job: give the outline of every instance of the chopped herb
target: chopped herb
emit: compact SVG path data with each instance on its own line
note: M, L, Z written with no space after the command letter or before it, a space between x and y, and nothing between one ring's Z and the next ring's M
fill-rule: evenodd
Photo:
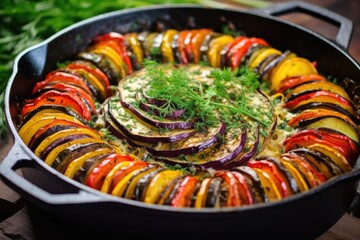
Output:
M8 130L5 121L5 115L2 109L4 102L4 91L11 73L15 56L25 49L38 43L55 33L76 22L104 13L117 10L163 3L163 0L140 1L120 1L106 0L102 1L92 0L72 1L44 0L31 1L21 0L2 0L0 10L0 20L1 24L0 33L0 106L0 136L5 137ZM166 3L201 3L201 0L167 0ZM132 24L132 28L138 31L142 25L135 21ZM75 37L75 41L81 41L80 34ZM206 1L202 4L211 5L213 1Z
M187 73L186 68L174 68L169 71L169 65L159 65L148 61L145 66L150 77L149 88L146 94L153 98L159 99L163 99L168 103L161 108L166 114L176 110L175 106L180 109L186 110L184 116L187 121L194 121L196 129L201 130L217 124L219 120L223 120L228 128L238 127L243 123L233 116L240 115L246 116L266 126L270 123L260 118L261 113L247 104L250 97L246 96L252 93L258 88L259 84L258 74L247 68L241 68L237 74L229 69L214 69L208 77L213 79L213 84L210 86L194 80Z

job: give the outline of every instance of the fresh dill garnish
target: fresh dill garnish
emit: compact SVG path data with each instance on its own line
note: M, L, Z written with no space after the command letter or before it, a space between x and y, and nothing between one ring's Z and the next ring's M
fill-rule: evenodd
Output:
M211 84L204 83L193 79L193 75L189 75L186 68L176 68L169 65L160 65L147 61L145 66L150 80L148 89L145 93L152 98L165 100L168 104L162 107L165 113L170 113L176 108L185 110L184 118L188 121L194 121L196 130L201 130L216 125L220 121L224 121L228 129L242 127L242 118L246 116L256 121L265 126L268 126L269 122L261 118L261 112L248 105L250 97L249 94L254 94L254 92L259 86L259 79L257 74L248 68L241 68L237 73L229 69L213 69L207 77L212 80Z

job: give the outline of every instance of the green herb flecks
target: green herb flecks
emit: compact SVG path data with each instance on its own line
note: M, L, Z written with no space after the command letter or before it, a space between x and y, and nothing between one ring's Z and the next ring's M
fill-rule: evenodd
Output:
M164 110L170 112L176 108L185 110L185 115L186 121L195 121L195 127L199 130L214 126L221 120L226 123L227 128L233 128L242 127L243 123L242 120L245 116L267 127L270 122L261 118L262 113L248 105L250 97L249 94L253 94L259 85L259 79L256 73L249 69L243 68L239 71L239 75L229 69L220 70L215 68L208 77L214 80L210 85L195 80L187 73L186 68L175 68L171 69L171 66L157 65L152 64L145 64L150 78L149 87L146 94L155 99L162 99L169 103Z
M76 22L104 13L116 10L165 3L161 0L137 1L109 0L98 1L96 0L70 0L66 1L50 0L39 0L35 1L19 0L1 0L0 3L0 89L0 105L2 108L4 97L3 92L11 73L15 56L25 49L38 43L55 33ZM3 110L0 109L0 136L4 137L8 131ZM166 3L200 3L200 0L167 0ZM138 31L143 27L135 22L131 31ZM75 40L81 42L81 35L76 35Z

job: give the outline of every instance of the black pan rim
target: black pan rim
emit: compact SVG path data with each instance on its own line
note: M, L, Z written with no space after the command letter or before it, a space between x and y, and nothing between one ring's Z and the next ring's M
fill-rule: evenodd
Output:
M98 15L84 20L69 26L51 36L40 43L28 48L23 51L15 58L13 71L8 83L5 94L5 112L7 123L15 140L15 144L20 144L26 153L30 157L48 171L68 183L77 187L80 191L84 191L99 196L104 200L98 202L117 202L123 204L141 208L162 211L181 213L202 214L227 213L252 211L254 209L259 209L270 208L303 200L306 198L310 198L348 179L359 178L360 174L360 169L353 169L353 171L347 173L329 180L320 186L309 190L303 193L300 193L278 201L238 207L217 208L213 209L175 208L169 206L155 205L143 203L117 197L95 190L72 179L66 177L46 164L36 156L33 153L22 141L17 132L15 124L12 120L10 112L10 92L15 78L18 72L20 59L26 54L41 47L46 46L57 38L76 28L104 19L132 13L162 9L181 9L185 8L208 9L225 12L230 12L244 14L249 14L279 22L295 27L322 40L326 44L330 45L351 60L354 65L360 70L359 64L342 48L328 39L319 34L297 24L272 16L257 12L248 11L240 9L222 9L205 7L200 5L186 4L168 5L157 5L145 7L121 10L114 11Z

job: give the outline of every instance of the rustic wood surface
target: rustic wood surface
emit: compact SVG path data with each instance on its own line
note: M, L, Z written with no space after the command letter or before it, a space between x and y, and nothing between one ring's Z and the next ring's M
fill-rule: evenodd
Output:
M26 203L24 199L2 182L0 180L0 239L24 239L28 240L41 239L70 239L69 233L65 231L59 230L61 224L44 213L39 212L36 208ZM360 0L309 0L308 2L324 7L342 15L352 20L354 24L354 29L349 48L349 54L355 58L360 63ZM360 239L360 219L346 213L335 225L319 237L316 240L351 240ZM337 28L321 21L316 20L310 17L300 14L290 14L282 17L310 28L332 39L336 36ZM10 136L5 139L0 139L0 162L6 156L12 145L12 139ZM234 4L230 0L225 3ZM279 0L271 2L285 2ZM301 225L298 229L301 230Z

